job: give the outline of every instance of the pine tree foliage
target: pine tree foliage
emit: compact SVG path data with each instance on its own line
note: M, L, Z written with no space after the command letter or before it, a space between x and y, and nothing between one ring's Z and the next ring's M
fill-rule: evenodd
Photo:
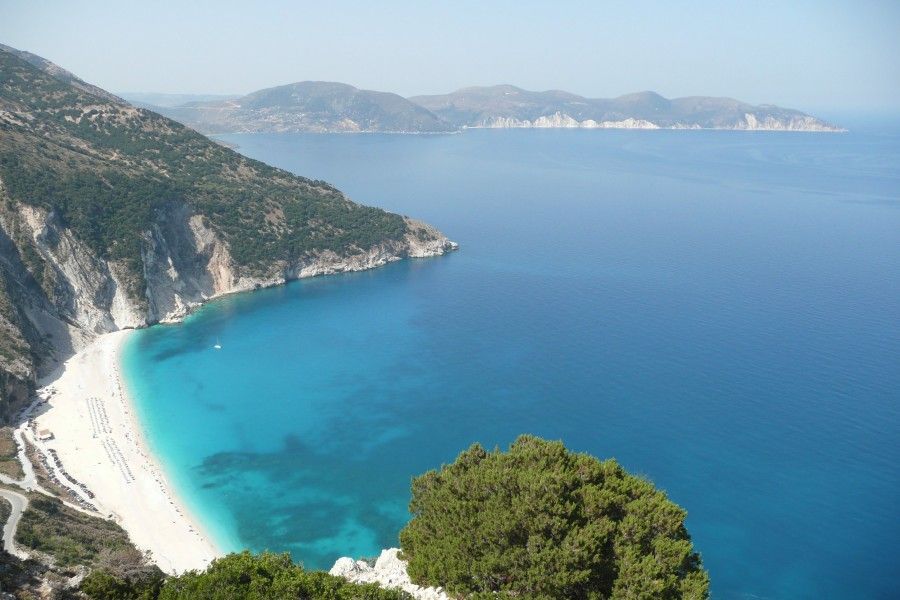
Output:
M476 443L458 456L455 462L414 479L410 508L413 518L399 536L412 580L423 585L439 585L470 598L513 597L535 599L707 599L709 579L685 527L686 512L646 480L629 474L614 460L601 461L589 455L570 452L561 443L523 435L507 451L488 451Z

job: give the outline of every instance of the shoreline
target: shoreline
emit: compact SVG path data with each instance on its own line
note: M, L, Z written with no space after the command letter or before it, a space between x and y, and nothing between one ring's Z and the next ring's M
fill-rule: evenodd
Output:
M279 132L261 131L241 131L207 134L202 134L217 143L225 145L234 150L240 149L241 145L221 139L222 136L245 135L387 135L410 136L441 136L462 134L469 130L574 130L607 131L699 131L785 133L822 133L837 134L850 133L849 129L841 127L825 128L782 128L766 127L752 128L728 127L694 127L686 126L682 127L668 126L646 127L611 126L606 127L562 126L547 127L543 126L509 126L463 125L458 130L442 132L372 131L283 131Z
M102 334L36 382L36 398L23 414L25 421L19 426L39 452L55 483L67 489L77 505L64 500L70 507L113 520L127 532L133 544L168 574L205 569L213 559L226 555L228 544L217 544L214 537L178 494L162 463L151 451L136 411L136 403L129 395L121 375L121 350L125 341L136 329L126 328ZM230 295L284 285L291 281L316 276L369 270L404 258L394 255L375 263L319 265L316 269L302 270L293 277L241 285L196 302L190 302L179 311L139 328L178 323L211 302ZM406 259L437 257L455 249L459 246L441 235L438 248L411 243Z
M215 558L224 554L176 492L159 460L150 450L136 413L136 403L129 396L121 375L121 349L133 329L101 334L89 345L65 361L58 370L40 381L38 395L47 400L38 406L33 416L36 432L49 431L53 439L37 442L43 450L54 449L67 472L95 495L91 500L102 516L110 517L126 530L135 546L151 553L151 558L164 572L177 573L192 569L203 569Z

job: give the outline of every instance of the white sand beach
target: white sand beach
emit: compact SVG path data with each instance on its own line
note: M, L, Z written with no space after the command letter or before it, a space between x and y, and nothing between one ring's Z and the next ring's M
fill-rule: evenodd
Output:
M126 530L138 549L152 552L152 558L163 570L172 573L203 567L221 553L184 508L149 451L120 377L119 350L130 332L121 331L100 336L94 343L65 362L59 371L43 381L40 395L49 399L35 410L35 425L31 432L49 431L53 439L42 440L32 434L42 451L55 450L62 467L71 479L84 486L78 491L80 496L94 505L101 514L111 516ZM90 499L87 489L95 496Z

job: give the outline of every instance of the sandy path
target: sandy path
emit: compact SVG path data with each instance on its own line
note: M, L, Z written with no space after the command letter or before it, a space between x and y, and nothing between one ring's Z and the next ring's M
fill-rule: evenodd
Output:
M91 345L68 360L57 373L43 381L45 396L50 397L44 410L37 410L36 430L48 429L54 439L37 443L45 450L54 449L65 471L95 495L91 501L103 515L110 515L126 529L137 547L151 552L153 560L165 571L173 573L205 566L220 553L181 505L147 448L120 379L118 352L129 331L122 331L101 336Z

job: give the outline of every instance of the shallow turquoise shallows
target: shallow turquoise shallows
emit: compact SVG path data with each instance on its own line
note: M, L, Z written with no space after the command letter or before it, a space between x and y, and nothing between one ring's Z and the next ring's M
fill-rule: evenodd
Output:
M247 155L334 184L355 199L430 221L462 245L448 257L397 263L376 271L315 279L213 302L178 326L156 326L134 335L125 352L125 370L150 442L189 504L226 549L286 550L309 567L328 567L339 555L370 556L393 544L406 520L410 478L450 460L471 443L505 446L523 431L565 441L570 448L620 460L626 468L649 477L689 511L688 526L711 574L715 598L884 598L900 596L896 545L900 534L900 137L892 134L797 134L688 131L471 131L447 136L329 135L227 135Z

